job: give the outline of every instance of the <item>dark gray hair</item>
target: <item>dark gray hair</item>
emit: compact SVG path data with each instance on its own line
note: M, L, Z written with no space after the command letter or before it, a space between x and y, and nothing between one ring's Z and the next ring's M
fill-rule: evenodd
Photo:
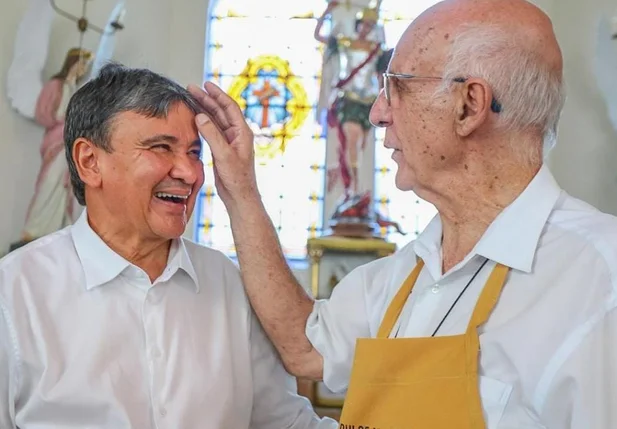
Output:
M114 119L118 114L130 111L147 117L166 118L170 108L178 103L182 103L195 113L202 111L198 103L186 89L169 79L150 70L129 68L116 63L110 63L102 67L97 77L84 84L72 97L67 108L64 132L65 152L69 168L71 183L75 197L81 205L85 207L85 185L79 176L72 154L74 143L80 137L88 140L98 147L108 152L112 151L110 138Z

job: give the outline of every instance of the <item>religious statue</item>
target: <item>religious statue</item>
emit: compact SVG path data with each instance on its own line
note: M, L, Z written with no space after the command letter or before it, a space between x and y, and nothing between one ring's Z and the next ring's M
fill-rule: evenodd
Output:
M369 119L369 112L382 86L382 73L386 70L392 51L384 49L384 41L378 25L379 15L379 6L365 6L356 14L351 33L347 34L335 26L328 36L320 34L326 18L340 5L338 1L330 1L326 9L318 20L315 30L315 38L326 45L325 63L337 60L332 83L324 81L322 85L329 85L329 93L326 116L326 122L330 132L335 132L337 147L337 164L327 170L327 189L330 193L340 180L343 186L343 195L331 219L330 225L335 233L351 236L372 236L377 221L388 223L386 219L378 219L371 207L371 192L360 189L359 180L362 157L368 143L372 139L374 131Z
M71 95L87 80L94 77L104 62L111 58L114 45L114 33L123 27L121 21L125 13L124 0L120 0L113 11L104 30L91 25L85 17L78 18L60 10L50 0L30 0L29 7L19 26L16 39L14 57L7 76L7 94L12 107L23 116L45 128L42 144L40 148L41 166L36 180L34 194L29 205L20 241L11 245L12 250L30 241L58 230L72 223L79 214L71 187L64 148L64 117ZM96 56L90 51L81 47L69 49L61 69L45 82L41 77L47 58L54 10L77 22L80 33L80 44L86 30L91 28L102 34Z
M331 1L317 23L315 31L315 38L326 45L326 62L336 57L339 63L339 72L332 83L331 99L327 114L328 126L335 129L339 138L338 159L338 166L328 170L328 185L329 189L335 186L338 180L342 180L346 199L359 193L358 168L361 161L362 152L366 146L368 135L372 128L369 119L369 112L380 90L380 74L385 70L389 57L389 51L384 53L381 41L368 38L378 23L378 11L374 8L367 7L357 14L355 24L355 34L351 37L342 34L332 34L325 36L321 34L324 21L339 4L337 1Z
M43 140L40 151L42 161L35 186L35 191L29 206L22 235L22 241L27 242L57 230L73 223L74 219L74 199L69 178L69 173L64 150L64 115L70 99L87 73L93 54L88 50L74 48L68 51L61 70L57 73L44 85L36 103L35 114L35 121L45 128Z

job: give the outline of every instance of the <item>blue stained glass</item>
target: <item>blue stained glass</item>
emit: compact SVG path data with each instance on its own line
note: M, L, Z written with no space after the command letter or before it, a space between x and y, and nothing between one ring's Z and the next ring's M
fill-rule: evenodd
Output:
M247 105L244 112L246 117L263 128L269 127L275 123L281 123L288 119L290 115L287 109L286 104L291 97L290 91L285 87L284 83L277 80L279 74L275 72L270 72L260 71L257 75L257 81L253 83L251 82L242 93L242 97L246 100ZM260 98L264 94L272 94L265 105Z

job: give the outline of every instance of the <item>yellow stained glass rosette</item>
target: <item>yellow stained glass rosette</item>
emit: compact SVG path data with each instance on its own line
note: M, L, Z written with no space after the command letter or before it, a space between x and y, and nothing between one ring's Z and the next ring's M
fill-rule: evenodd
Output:
M248 60L241 74L235 77L229 88L228 93L239 105L244 112L247 108L246 90L256 86L263 78L264 73L277 83L283 86L287 91L284 108L287 113L284 121L271 124L267 127L262 126L266 124L251 124L256 136L255 143L256 159L264 161L275 157L285 152L286 145L294 136L306 120L311 109L306 92L300 81L291 71L289 62L278 56L272 55L261 55ZM265 110L268 106L261 105Z

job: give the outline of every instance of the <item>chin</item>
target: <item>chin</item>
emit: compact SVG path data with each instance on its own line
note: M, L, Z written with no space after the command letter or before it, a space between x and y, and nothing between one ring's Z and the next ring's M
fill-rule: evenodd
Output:
M184 234L186 230L187 222L182 221L175 219L173 221L167 222L157 222L157 224L151 226L151 229L154 234L159 237L168 240L176 239L180 237Z
M183 209L175 207L163 207L163 209L157 205L156 210L151 212L148 217L148 221L151 231L157 236L164 239L175 239L180 237L185 233L189 218L192 212L192 205Z
M402 191L412 191L414 188L414 181L407 177L401 177L401 176L398 171L395 177L395 184L396 188Z

